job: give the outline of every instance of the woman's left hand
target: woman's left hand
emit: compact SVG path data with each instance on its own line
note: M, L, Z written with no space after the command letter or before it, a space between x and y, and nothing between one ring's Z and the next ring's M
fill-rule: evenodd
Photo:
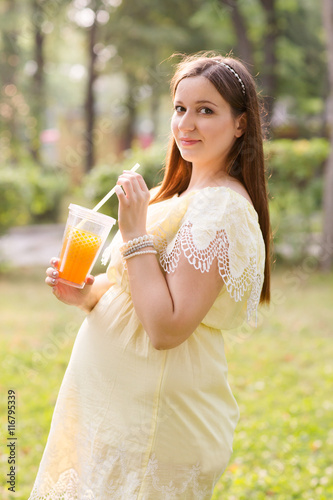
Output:
M146 234L146 222L148 205L150 200L150 194L147 186L141 175L135 172L124 170L117 180L116 192L119 201L118 218L119 228L124 241L127 241L136 237Z

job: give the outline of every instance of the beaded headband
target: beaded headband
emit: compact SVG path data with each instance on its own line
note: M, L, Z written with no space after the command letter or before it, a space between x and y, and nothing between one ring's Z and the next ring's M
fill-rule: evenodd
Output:
M240 84L242 89L242 93L245 95L246 93L245 86L242 80L238 74L232 67L225 63L221 61L215 60L215 62L224 66L225 67L236 77Z

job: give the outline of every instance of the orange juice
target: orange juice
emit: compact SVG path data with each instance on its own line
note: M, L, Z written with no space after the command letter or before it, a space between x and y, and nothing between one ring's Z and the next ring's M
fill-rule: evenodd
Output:
M103 241L102 237L82 229L69 225L66 231L61 252L60 259L59 278L80 286L83 286L86 277L92 265L100 247Z

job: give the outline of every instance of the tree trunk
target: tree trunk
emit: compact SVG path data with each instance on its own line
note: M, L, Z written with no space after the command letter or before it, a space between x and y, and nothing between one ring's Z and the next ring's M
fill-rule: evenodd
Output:
M32 5L34 16L34 43L35 61L37 64L37 69L33 77L33 103L32 107L34 116L36 120L36 126L31 141L31 153L35 161L40 162L40 151L41 143L40 139L41 133L44 127L45 98L44 57L44 35L41 28L41 25L43 17L43 12L38 1L34 0Z
M253 71L254 64L253 49L252 43L248 36L247 28L243 17L239 9L239 5L237 0L220 0L221 4L227 7L230 12L232 20L236 35L237 42L236 51L236 55L241 58L244 63L249 66L250 71Z
M152 134L152 138L155 139L157 138L158 134L159 117L160 113L160 101L161 103L160 95L157 88L153 87L152 89L151 102L150 108L151 112L150 114L153 126Z
M97 54L93 51L96 41L97 29L96 18L94 23L88 31L89 41L88 48L89 46L89 53L88 76L86 100L85 105L86 127L86 131L85 135L86 145L85 171L89 172L94 165L95 161L94 130L95 124L95 98L93 86L97 77L95 65Z
M2 30L3 50L3 55L4 67L2 70L0 87L4 87L1 94L2 101L7 103L8 109L8 115L4 117L0 117L0 129L6 130L9 140L9 161L12 163L18 163L19 140L17 130L17 124L15 107L12 102L12 95L15 95L17 91L16 84L16 75L19 58L19 51L17 43L17 33L15 21L15 14L16 4L15 0L6 0L3 9L3 14L7 20L6 29ZM10 93L7 94L11 85L12 87Z
M152 91L150 102L150 116L153 124L152 137L154 139L156 139L158 135L159 120L160 114L161 92L161 79L160 75L156 72L156 68L158 68L158 57L155 49L152 55L152 64L149 73L150 77L149 81Z
M135 77L128 73L127 76L128 85L128 89L126 105L128 115L127 116L126 124L124 132L123 141L123 149L126 150L131 148L133 140L135 136L135 122L137 115L137 103L135 97L133 93L133 89L135 89L135 84L136 82Z
M331 147L329 157L326 164L324 179L324 195L323 204L324 218L322 244L321 259L321 270L328 271L333 267L333 7L332 0L323 0L322 6L323 22L326 35L326 40L328 64L328 72L330 88L330 93L328 98L327 119Z
M266 122L269 126L271 120L277 87L277 82L276 67L277 63L276 48L276 44L278 36L278 31L275 0L260 0L266 16L266 30L264 40L264 57L262 75L261 79L264 93L265 106L266 114L267 112Z

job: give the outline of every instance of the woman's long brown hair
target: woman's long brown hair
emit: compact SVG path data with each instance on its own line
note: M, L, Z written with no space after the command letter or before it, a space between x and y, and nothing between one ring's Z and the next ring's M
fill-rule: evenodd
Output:
M199 55L185 57L178 65L171 83L172 96L174 97L179 82L185 78L197 76L204 76L210 81L229 104L235 119L245 112L247 123L245 132L241 137L237 138L230 151L227 160L227 173L241 182L249 193L255 209L258 214L259 222L265 244L266 257L265 262L264 281L260 301L270 303L270 271L271 261L270 252L271 232L269 215L262 133L258 98L254 80L244 65L234 58L224 58L218 55ZM155 203L167 199L176 194L180 194L186 190L190 182L192 167L192 163L183 159L173 137L171 137L168 150L164 177L157 195L150 202ZM243 94L241 84L232 72L219 62L229 65L239 75L245 86L245 95Z

